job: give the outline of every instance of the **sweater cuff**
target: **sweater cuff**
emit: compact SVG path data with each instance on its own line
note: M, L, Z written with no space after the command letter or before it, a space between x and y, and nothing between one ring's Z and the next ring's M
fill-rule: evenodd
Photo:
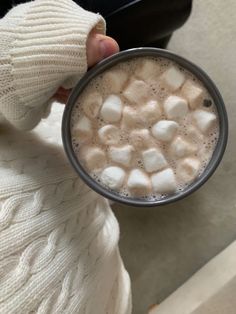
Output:
M72 88L87 70L86 45L87 37L91 30L95 28L98 33L105 33L105 20L99 15L86 11L70 0L34 0L36 1L24 4L28 6L19 22L18 26L14 27L15 37L10 51L11 69L11 74L13 81L14 94L11 98L13 102L5 105L2 111L6 118L17 127L23 129L30 129L37 125L47 108L48 102L60 86L67 88ZM18 19L21 12L15 7L15 14ZM10 14L8 19L15 19L14 14Z

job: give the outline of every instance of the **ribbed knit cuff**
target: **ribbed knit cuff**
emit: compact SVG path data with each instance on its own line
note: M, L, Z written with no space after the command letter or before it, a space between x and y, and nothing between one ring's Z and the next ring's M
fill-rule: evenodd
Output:
M60 86L71 89L87 70L86 47L87 36L94 27L98 33L105 33L105 22L101 16L84 10L70 0L34 0L36 1L25 4L28 8L23 10L23 15L21 15L21 6L14 8L14 13L10 14L8 19L13 20L17 17L19 21L18 27L14 27L14 39L10 51L11 67L12 65L11 73L13 81L14 94L11 98L11 103L3 105L2 114L16 126L22 129L31 129L39 122L47 106L49 100Z

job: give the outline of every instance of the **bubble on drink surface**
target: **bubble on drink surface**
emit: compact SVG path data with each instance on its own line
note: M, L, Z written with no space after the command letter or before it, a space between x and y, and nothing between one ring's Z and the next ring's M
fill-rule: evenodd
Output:
M211 107L212 103L212 100L210 99L204 99L203 102L203 106L208 108Z

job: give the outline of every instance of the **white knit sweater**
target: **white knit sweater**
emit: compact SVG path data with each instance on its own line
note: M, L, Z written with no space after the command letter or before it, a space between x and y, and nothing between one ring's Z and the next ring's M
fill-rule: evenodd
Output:
M119 227L107 201L88 188L73 171L65 158L60 138L60 128L62 108L59 104L53 105L53 110L47 119L42 120L35 130L30 132L23 131L37 125L47 110L49 101L59 86L72 87L86 70L86 38L91 29L95 27L103 33L106 25L100 16L83 10L70 0L36 0L26 4L20 5L11 10L0 22L0 111L1 115L0 128L0 314L48 313L123 314L131 314L130 295L130 282L120 257L118 247Z

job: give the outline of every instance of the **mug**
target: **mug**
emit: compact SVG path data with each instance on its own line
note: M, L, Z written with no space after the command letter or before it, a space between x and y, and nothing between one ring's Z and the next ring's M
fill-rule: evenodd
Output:
M228 135L228 121L227 114L223 100L216 86L207 74L198 66L184 58L167 50L155 48L132 48L134 49L125 50L107 58L99 63L87 72L77 84L72 91L64 110L62 124L62 136L64 148L67 156L71 164L75 170L88 186L98 193L111 200L138 207L143 206L157 206L171 203L184 198L198 189L210 178L218 166L223 156L226 147ZM200 175L182 191L180 191L157 200L146 200L141 198L121 196L118 192L112 191L101 185L90 176L77 158L72 146L70 125L72 110L76 103L78 98L90 81L105 71L120 63L138 57L159 57L166 58L173 61L193 74L200 80L207 90L213 100L218 114L219 128L219 137L211 158L208 164L201 175Z

